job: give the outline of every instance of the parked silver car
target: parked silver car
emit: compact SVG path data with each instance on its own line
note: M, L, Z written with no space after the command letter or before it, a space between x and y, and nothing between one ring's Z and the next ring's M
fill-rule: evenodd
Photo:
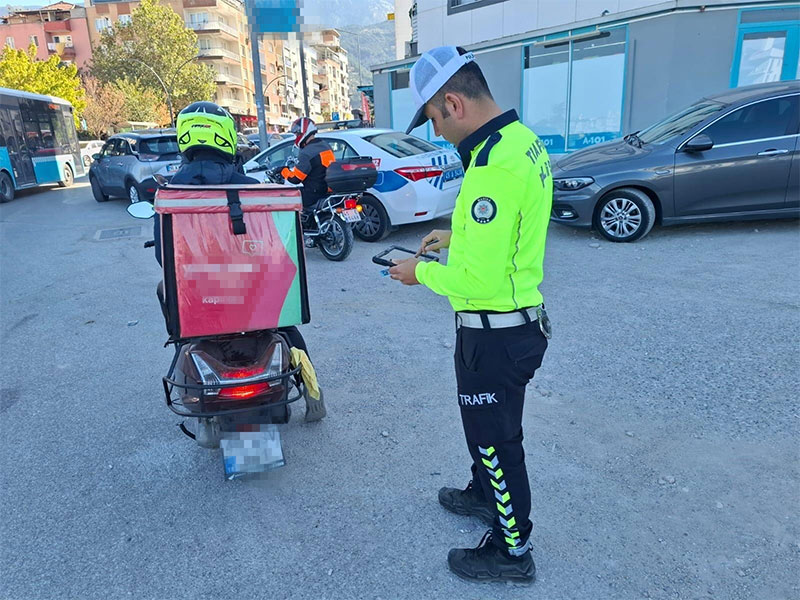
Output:
M79 141L81 158L85 168L89 168L91 164L93 155L99 153L102 149L104 142L101 140L91 140L87 141Z
M692 222L800 217L800 80L731 89L703 99L642 131L629 134L622 139L602 144L573 153L553 164L554 192L552 221L582 227L593 227L609 240L617 242L632 242L645 236L655 223L670 225Z
M102 203L112 196L127 197L132 203L143 199L152 200L156 190L155 173L169 178L180 168L181 160L174 128L163 130L146 130L117 134L109 138L99 153L93 156L93 161L89 170L89 179L95 200Z

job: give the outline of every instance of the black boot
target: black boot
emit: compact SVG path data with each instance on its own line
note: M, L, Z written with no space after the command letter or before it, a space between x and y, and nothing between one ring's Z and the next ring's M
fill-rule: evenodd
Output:
M491 526L494 522L494 513L487 504L485 497L473 488L473 483L471 480L466 489L462 490L444 487L439 490L438 495L439 502L445 509L456 514L463 515L474 516L479 518L487 525Z
M476 549L451 549L448 555L448 567L458 576L469 581L482 582L507 582L525 585L532 584L535 580L535 565L529 549L520 556L512 556L505 550L496 546L492 542L492 533L489 529Z

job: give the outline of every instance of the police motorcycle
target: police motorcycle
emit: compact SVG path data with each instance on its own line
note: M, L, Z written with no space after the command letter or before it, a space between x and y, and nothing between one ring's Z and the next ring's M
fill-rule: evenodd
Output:
M361 221L362 206L359 204L364 192L377 182L377 171L371 157L357 157L333 162L326 171L326 182L332 194L319 200L312 210L304 215L303 234L306 248L318 247L324 256L331 261L343 261L350 255L354 242L352 224ZM274 166L266 164L256 169L265 171L267 181L276 184L285 184L282 174L283 165ZM295 165L295 161L291 156L285 166L291 170Z
M285 465L278 425L289 423L292 403L304 398L306 402L306 422L321 420L327 411L306 353L297 350L305 344L293 325L310 321L299 217L301 205L297 191L282 185L295 196L270 198L277 185L211 186L196 191L198 186L169 186L164 178L159 178L155 206L144 200L130 205L127 210L134 218L152 218L156 210L160 213L164 277L157 290L169 335L166 345L174 346L174 356L162 383L166 406L185 420L177 425L202 448L222 449L224 474L229 479L261 473ZM280 296L273 289L292 287L296 293ZM278 322L278 313L292 315L285 323ZM276 224L283 235L274 236ZM216 249L210 254L204 254L210 246ZM156 245L150 240L145 247Z

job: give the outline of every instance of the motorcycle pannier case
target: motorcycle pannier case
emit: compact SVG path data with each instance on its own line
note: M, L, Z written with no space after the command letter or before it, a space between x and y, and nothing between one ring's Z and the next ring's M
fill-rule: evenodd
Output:
M376 168L371 157L355 157L336 161L329 165L326 172L326 182L329 188L335 193L355 193L364 192L376 183L378 175Z
M302 206L299 189L280 185L168 186L157 191L154 210L161 216L162 255L165 307L170 337L180 339L255 331L295 325L310 322L304 251L299 215Z

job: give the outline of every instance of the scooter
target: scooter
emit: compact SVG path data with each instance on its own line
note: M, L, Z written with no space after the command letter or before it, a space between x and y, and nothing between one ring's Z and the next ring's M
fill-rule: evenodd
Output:
M278 425L288 423L291 413L290 404L302 398L306 401L306 421L318 421L326 416L324 398L312 399L300 375L302 366L292 367L290 347L298 345L291 340L293 331L279 329L220 336L181 339L170 336L166 345L174 346L174 355L167 374L162 380L166 404L176 414L188 420L179 424L180 430L203 448L222 448L225 474L230 479L273 469L285 465ZM141 201L128 206L128 213L135 218L145 219L154 217L154 208L149 202ZM162 281L157 292L168 328L170 318L165 304ZM154 246L154 240L144 243L145 248Z

